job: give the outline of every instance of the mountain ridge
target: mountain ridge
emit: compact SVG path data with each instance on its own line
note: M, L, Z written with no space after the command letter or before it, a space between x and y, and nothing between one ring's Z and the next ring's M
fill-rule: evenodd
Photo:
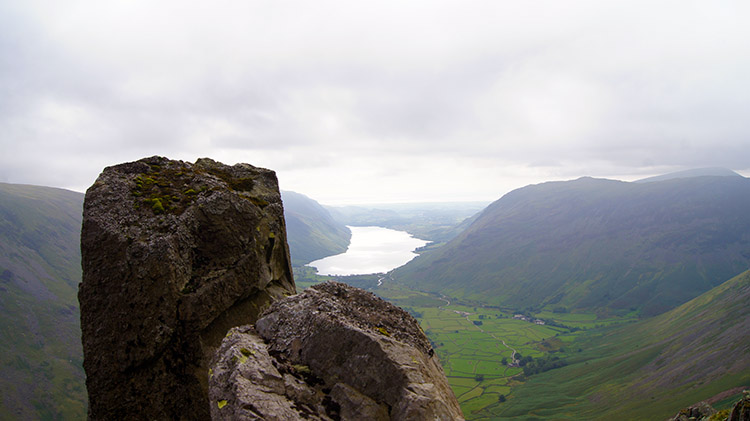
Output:
M526 419L530 413L540 417L553 416L557 419L664 419L680 408L699 402L725 391L750 386L750 355L745 348L750 341L750 309L746 304L750 299L750 271L746 271L678 307L653 318L591 334L573 342L569 347L579 347L583 350L572 357L566 367L534 376L515 389L507 405L500 405L496 414L506 419Z
M743 177L699 177L647 183L636 183L583 177L576 180L537 184L514 190L488 206L468 228L448 244L397 269L393 274L408 285L455 296L486 301L493 304L517 307L555 305L576 308L608 307L625 311L637 308L645 315L658 314L685 302L750 266L750 180Z
M351 236L351 232L345 225L334 218L327 209L314 200L302 194L290 191L281 191L288 236L288 241L293 265L300 266L325 257L346 252Z
M719 176L742 177L741 175L734 171L723 167L707 167L703 168L697 168L674 172L645 178L634 181L636 183L643 183L661 181L678 178L689 178L703 176Z

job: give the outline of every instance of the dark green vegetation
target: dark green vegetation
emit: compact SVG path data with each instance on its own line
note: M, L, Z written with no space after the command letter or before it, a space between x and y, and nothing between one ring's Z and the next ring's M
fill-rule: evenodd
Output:
M544 308L583 309L624 314L636 309L644 316L659 314L693 298L746 269L750 264L750 179L739 176L702 176L643 183L633 183L587 178L564 182L553 182L530 186L513 191L492 204L462 233L443 247L419 257L395 272L397 278L415 288L490 304L540 310Z
M52 188L0 183L0 419L84 419L86 414L86 402L77 291L81 276L79 240L83 194Z
M590 332L579 337L572 345L583 350L568 358L569 366L530 377L527 382L513 389L505 403L487 407L483 413L489 418L518 419L544 418L567 419L665 419L680 409L733 388L750 385L750 273L746 272L671 311L633 325Z
M327 207L335 219L347 225L358 226L378 226L407 232L413 236L440 244L455 237L473 221L473 217L488 204L483 202L460 202L452 203L441 203L385 204L362 206Z
M297 291L297 293L313 285L324 282L328 280L334 279L334 277L328 276L322 276L317 274L315 268L307 266L293 266L293 274Z
M317 202L301 194L288 191L282 191L282 198L284 206L284 214L286 222L288 242L293 266L300 266L321 258L345 252L349 244L352 232L342 223L333 219L329 212Z

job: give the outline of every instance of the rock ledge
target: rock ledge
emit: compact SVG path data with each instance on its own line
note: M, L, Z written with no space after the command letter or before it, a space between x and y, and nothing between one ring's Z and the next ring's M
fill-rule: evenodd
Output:
M292 420L296 419L395 420L421 419L440 420L463 420L458 402L428 341L416 321L406 312L365 291L341 283L330 282L312 287L300 294L274 302L262 315L254 328L248 326L232 329L212 361L209 386L212 420Z

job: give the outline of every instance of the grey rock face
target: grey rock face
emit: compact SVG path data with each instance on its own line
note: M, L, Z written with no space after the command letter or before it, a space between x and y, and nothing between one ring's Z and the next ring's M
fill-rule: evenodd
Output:
M321 391L307 385L302 377L310 373L303 368L281 363L269 354L268 347L250 325L231 330L219 349L209 371L209 391L212 419L217 420L292 420L303 419L303 414L314 420L330 420L322 406L324 395Z
M282 205L274 172L244 164L228 166L206 159L199 160L194 164L154 157L106 168L86 193L81 238L83 278L79 288L84 365L87 376L89 419L206 419L210 416L207 395L208 361L230 327L254 322L264 307L271 301L295 292L289 259Z
M344 284L330 282L312 287L301 294L276 301L263 314L256 324L257 333L248 327L233 330L214 357L209 389L212 418L218 420L241 419L270 419L283 413L282 419L337 419L452 420L463 419L458 403L427 340L416 321L407 313L367 292Z

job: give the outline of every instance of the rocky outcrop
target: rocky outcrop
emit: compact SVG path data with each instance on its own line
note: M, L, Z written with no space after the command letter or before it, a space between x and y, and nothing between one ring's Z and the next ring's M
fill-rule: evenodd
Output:
M735 404L727 420L728 421L750 421L750 391L743 391L743 398Z
M730 409L724 409L717 412L708 402L701 402L697 404L681 410L673 417L667 421L750 421L750 391L744 390L742 394L744 396ZM736 394L736 389L723 392L710 400L714 400L720 396L726 397L729 394Z
M298 295L274 302L262 315L255 327L245 326L231 331L212 361L209 382L209 394L212 418L218 420L292 420L296 419L395 420L419 419L452 420L463 419L458 403L448 384L437 358L417 322L405 311L382 300L370 293L341 283L331 282L315 286Z
M193 164L154 157L106 168L85 195L81 243L83 278L79 288L83 350L89 397L89 419L169 420L240 419L287 420L297 419L344 420L426 419L451 420L464 418L427 338L409 314L363 290L336 283L322 284L295 296L282 205L274 172L244 164L227 166L205 158Z
M82 334L90 419L208 419L209 405L207 397L208 361L231 327L253 322L271 301L296 292L291 271L278 183L274 172L244 164L229 166L201 158L195 164L154 157L106 168L86 193L81 236L83 279L79 289Z
M712 406L705 402L701 402L697 404L681 410L677 415L670 419L670 421L684 421L707 420L713 415L717 412Z

